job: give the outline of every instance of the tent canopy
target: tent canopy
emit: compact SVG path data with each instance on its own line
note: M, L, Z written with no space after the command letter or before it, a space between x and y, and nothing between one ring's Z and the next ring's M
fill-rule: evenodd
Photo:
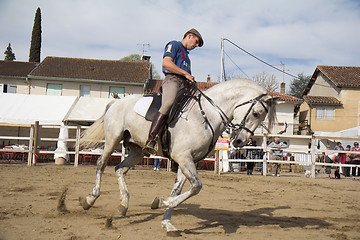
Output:
M116 100L108 98L96 98L84 97L80 97L78 101L72 107L69 111L67 115L65 116L64 121L68 123L75 123L83 125L88 125L93 122L94 122L104 114L107 105L111 102Z
M60 96L38 95L15 94L9 93L2 93L0 96L0 102L1 106L0 111L0 123L17 124L34 124L35 121L39 121L39 124L46 125L61 125L63 119L66 114L73 104L77 101L77 97L73 96Z
M36 120L42 125L61 125L63 122L68 123L72 123L88 125L100 118L104 112L107 106L111 101L115 101L117 100L106 98L98 98L67 96L35 95L3 93L4 94L0 94L0 102L1 106L0 111L0 123L7 124L33 124Z

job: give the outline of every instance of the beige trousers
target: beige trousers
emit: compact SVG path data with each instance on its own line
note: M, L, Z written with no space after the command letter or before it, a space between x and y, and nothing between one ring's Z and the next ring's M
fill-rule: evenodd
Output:
M167 74L162 85L162 104L159 110L160 113L166 115L168 114L170 109L174 102L177 94L179 90L185 87L186 82L186 78L179 75L173 74Z

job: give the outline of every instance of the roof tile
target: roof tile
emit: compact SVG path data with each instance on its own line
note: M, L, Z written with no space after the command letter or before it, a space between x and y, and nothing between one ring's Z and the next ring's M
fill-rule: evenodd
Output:
M147 84L145 88L145 93L147 94L156 93L154 92L159 92L159 90L163 82L163 80L159 80L151 79ZM202 91L204 91L213 86L219 83L215 82L197 82L197 87Z
M0 61L0 74L1 76L20 77L25 77L39 64L37 63L33 62L29 62L9 61Z
M318 69L331 81L338 87L345 87L354 88L352 87L359 88L360 86L360 67L335 66L317 66Z
M159 80L151 79L147 84L145 88L145 94L149 94L157 92L159 92L159 90L162 84L163 80ZM273 91L267 90L269 95L274 96L278 96L280 101L284 101L300 103L304 100L292 96ZM219 83L217 82L197 82L197 87L202 91L204 91L208 89L217 84Z
M340 106L343 104L338 99L334 97L324 96L312 96L307 95L303 96L304 100L309 104L320 105L335 105Z
M46 57L31 75L34 77L38 76L45 77L66 78L73 79L82 79L103 80L121 82L128 82L145 83L150 77L151 62L126 62L118 60L100 60L90 59L72 58L50 57Z
M299 98L289 95L273 91L269 90L267 90L268 94L272 96L276 96L280 98L279 99L280 101L295 102L301 103L303 100Z

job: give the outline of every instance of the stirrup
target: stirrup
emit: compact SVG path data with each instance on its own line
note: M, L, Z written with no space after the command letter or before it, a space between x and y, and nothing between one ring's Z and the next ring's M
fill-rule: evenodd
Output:
M158 145L156 141L154 140L149 141L145 146L144 145L143 152L146 154L144 155L148 155L153 154L151 155L156 155L156 154L158 150Z

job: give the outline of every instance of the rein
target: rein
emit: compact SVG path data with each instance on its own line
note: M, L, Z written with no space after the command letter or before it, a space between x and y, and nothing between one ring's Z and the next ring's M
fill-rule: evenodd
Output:
M196 88L199 93L198 97L194 96L193 97L198 103L200 110L205 122L208 124L212 133L212 139L211 143L209 147L209 152L212 150L216 143L215 134L214 130L209 120L206 115L205 111L203 109L201 102L201 97L204 97L218 112L226 129L225 131L229 134L230 130L237 131L243 129L250 133L252 135L254 135L254 132L245 126L245 124L246 120L252 109L257 102L261 103L261 104L268 113L268 110L265 105L260 99L266 95L268 94L262 94L255 98L247 101L238 105L234 108L234 110L239 107L249 104L251 104L251 105L243 119L241 123L239 124L233 124L230 120L229 118L219 106L217 106L215 102L209 97L199 89L198 89L196 85L194 84Z

